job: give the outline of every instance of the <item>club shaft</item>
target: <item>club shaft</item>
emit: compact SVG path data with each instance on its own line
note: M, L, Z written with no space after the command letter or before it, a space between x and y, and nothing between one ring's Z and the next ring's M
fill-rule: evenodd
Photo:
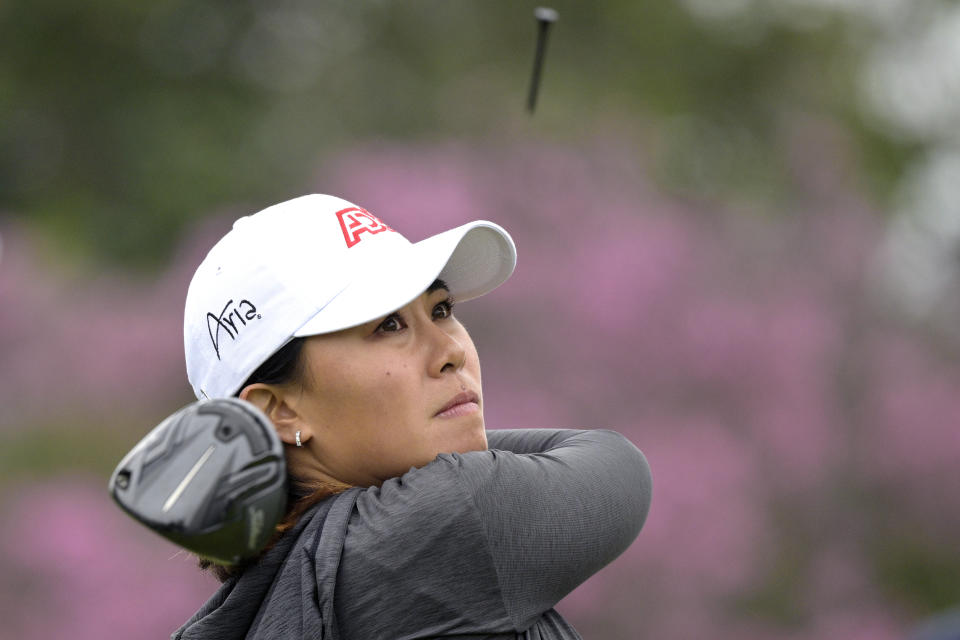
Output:
M538 35L532 75L528 94L527 107L529 112L533 113L535 109L548 37L550 22L541 20L538 23Z

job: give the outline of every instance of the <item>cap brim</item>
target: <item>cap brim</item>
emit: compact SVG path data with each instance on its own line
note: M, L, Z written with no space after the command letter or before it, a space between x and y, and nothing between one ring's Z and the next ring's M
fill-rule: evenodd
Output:
M454 300L463 301L484 295L504 282L512 273L516 263L516 248L508 233L500 226L488 221L475 221L392 251L383 253L360 269L348 286L293 334L298 337L334 332L369 322L403 307L422 293L438 278L445 280Z

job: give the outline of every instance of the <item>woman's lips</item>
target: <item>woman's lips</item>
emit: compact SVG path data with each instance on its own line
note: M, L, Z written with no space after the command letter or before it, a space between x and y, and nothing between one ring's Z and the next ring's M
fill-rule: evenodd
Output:
M461 392L436 413L435 417L447 418L468 415L479 411L479 398L477 394L472 392Z

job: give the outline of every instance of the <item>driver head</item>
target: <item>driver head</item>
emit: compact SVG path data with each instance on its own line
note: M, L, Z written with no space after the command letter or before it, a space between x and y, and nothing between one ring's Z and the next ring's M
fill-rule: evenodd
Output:
M157 426L124 457L110 478L109 490L113 498L126 512L146 526L188 550L222 564L233 564L257 554L270 538L286 507L286 471L282 445L269 420L252 404L232 397L193 403L171 415Z

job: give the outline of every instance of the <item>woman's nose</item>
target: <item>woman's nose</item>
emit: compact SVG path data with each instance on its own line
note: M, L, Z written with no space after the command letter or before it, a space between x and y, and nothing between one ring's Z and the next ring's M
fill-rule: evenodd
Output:
M433 323L430 333L433 343L429 372L431 376L440 377L445 373L456 372L463 368L466 360L466 351L461 343L453 335Z

